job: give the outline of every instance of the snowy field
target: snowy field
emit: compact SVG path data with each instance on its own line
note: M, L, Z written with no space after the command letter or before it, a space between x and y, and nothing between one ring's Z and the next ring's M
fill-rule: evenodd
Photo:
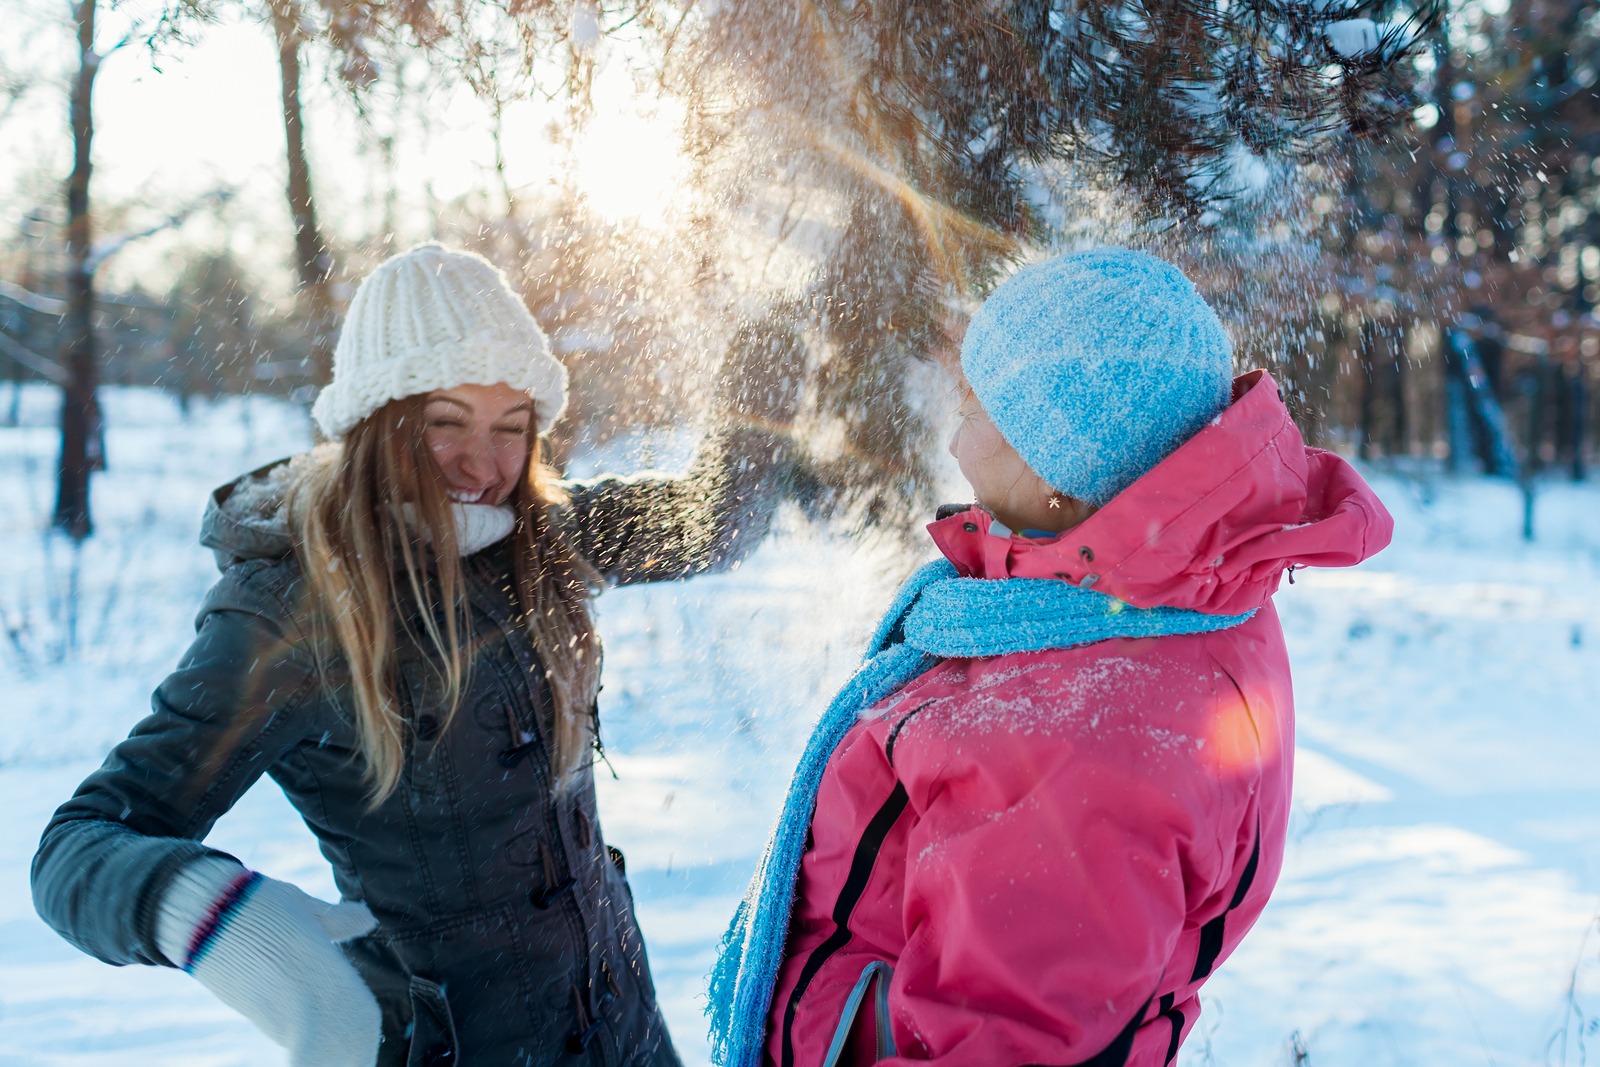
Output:
M1258 928L1207 987L1204 1013L1179 1062L1189 1065L1579 1065L1600 1039L1600 486L1550 483L1539 497L1537 542L1520 541L1520 498L1506 484L1373 477L1398 522L1396 545L1358 570L1304 572L1277 596L1294 660L1300 724L1296 807L1284 877ZM0 689L6 696L0 767L0 1065L282 1065L283 1055L183 974L165 969L105 967L69 948L33 915L27 866L48 815L143 712L149 693L187 644L193 611L216 572L194 535L207 491L235 474L303 447L310 433L303 413L268 400L196 402L186 416L168 396L143 390L106 390L109 470L95 482L97 533L78 554L42 534L53 498L54 395L43 388L23 395L21 427L0 429ZM678 586L612 591L599 602L607 655L602 721L618 779L600 783L606 836L625 851L663 1002L686 1062L706 1061L700 993L714 944L745 883L811 719L852 666L876 613L915 560L822 535L786 515L783 530L737 572ZM331 897L332 879L307 831L269 781L221 822L209 840L269 874Z

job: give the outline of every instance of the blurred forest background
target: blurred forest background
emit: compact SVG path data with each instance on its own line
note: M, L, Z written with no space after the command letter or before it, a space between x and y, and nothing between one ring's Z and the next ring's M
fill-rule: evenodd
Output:
M1241 367L1271 367L1310 441L1407 471L1484 472L1518 479L1529 502L1542 479L1582 479L1593 462L1600 343L1600 5L1591 0L1303 3L825 0L812 5L504 0L178 0L174 3L9 0L0 27L0 381L0 424L15 424L23 382L60 384L62 455L54 525L78 540L92 533L89 479L117 462L104 452L96 390L103 384L159 385L184 400L262 391L308 403L328 373L342 309L362 275L389 254L428 238L480 250L505 269L573 372L574 405L553 439L554 460L632 429L694 424L732 390L740 417L760 419L801 399L799 430L817 455L816 496L860 524L903 528L932 504L932 477L919 456L936 417L927 367L952 359L967 312L1017 262L1104 241L1143 246L1182 263L1231 325ZM245 38L271 43L272 81L244 72L197 122L183 106L100 119L108 71L152 84ZM175 128L194 145L271 144L275 170L262 181L149 168L160 179L101 190L92 172ZM453 192L434 188L442 165L454 162Z

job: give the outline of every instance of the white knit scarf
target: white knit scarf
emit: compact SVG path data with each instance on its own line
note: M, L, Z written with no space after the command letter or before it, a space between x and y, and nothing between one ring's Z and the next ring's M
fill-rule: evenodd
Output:
M500 541L510 534L515 524L514 511L505 504L496 505L452 503L451 509L455 519L457 546L462 557L468 556ZM417 527L417 516L414 504L406 503L399 508L404 522L414 531Z

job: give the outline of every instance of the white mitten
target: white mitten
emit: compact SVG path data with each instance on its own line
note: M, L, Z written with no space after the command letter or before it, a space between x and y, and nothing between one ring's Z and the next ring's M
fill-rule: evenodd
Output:
M285 882L273 880L220 857L207 857L182 868L159 902L156 937L161 952L288 1051L292 1067L372 1067L381 1038L381 1011L371 991L334 943L369 933L377 922L361 903L328 904Z

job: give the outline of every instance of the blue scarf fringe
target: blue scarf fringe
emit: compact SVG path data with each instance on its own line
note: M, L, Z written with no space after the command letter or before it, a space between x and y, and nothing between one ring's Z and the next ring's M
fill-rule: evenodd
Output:
M800 758L779 816L746 895L723 938L709 981L712 1059L720 1067L760 1067L773 988L785 948L795 883L820 781L832 752L867 709L895 692L943 658L979 657L1075 646L1118 637L1149 637L1217 631L1241 624L1254 615L1217 616L1170 608L1135 609L1112 597L1053 579L963 579L946 559L924 565L905 582L875 630L862 665L836 695L820 719Z

